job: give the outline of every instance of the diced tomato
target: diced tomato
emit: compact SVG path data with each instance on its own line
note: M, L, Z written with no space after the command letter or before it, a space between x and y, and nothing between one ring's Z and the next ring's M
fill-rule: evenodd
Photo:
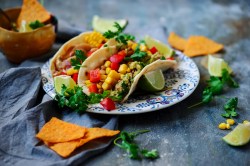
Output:
M166 59L168 60L174 60L174 58L172 57L168 58Z
M105 44L100 44L98 48L100 48Z
M88 51L87 53L87 57L91 56L94 51Z
M71 76L73 80L77 83L78 77L78 73L75 73Z
M104 109L108 110L108 111L116 109L115 108L115 104L113 100L109 98L107 98L103 99L100 103L104 108Z
M90 70L89 73L89 78L92 83L98 83L100 80L100 74L99 69L94 69L96 70Z
M114 55L110 57L110 61L112 62L119 63L123 61L124 57L123 55L118 54L114 54Z
M111 67L112 70L114 70L118 71L120 64L115 62L112 62L110 67Z
M96 84L91 84L88 88L90 93L98 93L98 89Z
M65 72L61 71L59 75L67 75Z
M118 55L120 55L124 57L126 56L126 51L124 50L120 51L119 50Z
M158 51L156 48L157 47L152 47L150 50L151 53L154 54Z

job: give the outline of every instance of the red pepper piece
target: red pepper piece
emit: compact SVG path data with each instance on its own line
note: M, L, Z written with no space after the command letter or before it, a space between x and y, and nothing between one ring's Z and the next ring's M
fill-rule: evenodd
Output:
M119 63L123 61L124 57L123 55L115 54L114 55L110 57L110 61L112 62Z
M100 80L100 74L99 69L94 69L96 70L90 70L89 73L89 78L92 83L98 83Z
M166 59L168 60L174 60L174 58L172 57L168 58Z
M90 93L98 93L98 89L96 84L91 84L88 88Z
M88 51L87 53L87 57L91 56L94 51Z
M78 73L75 73L71 76L73 80L77 83L78 77Z
M111 67L112 70L114 70L118 71L120 64L115 62L112 62L110 67Z
M116 109L115 108L115 104L113 100L109 98L107 98L103 99L100 103L104 108L104 109L108 110L108 111Z
M156 48L157 47L152 47L150 50L151 53L154 54L158 51Z
M126 51L124 50L120 51L119 50L118 55L125 57L126 55Z

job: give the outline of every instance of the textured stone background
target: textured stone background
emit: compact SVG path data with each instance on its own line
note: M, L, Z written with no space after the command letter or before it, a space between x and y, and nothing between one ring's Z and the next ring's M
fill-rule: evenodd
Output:
M229 89L225 91L223 96L239 98L238 110L239 116L235 121L240 122L246 119L250 120L250 110L249 106L250 92L250 0L233 0L229 1L225 0L205 0L201 1L197 0L156 0L152 1L134 0L119 1L111 0L94 0L96 1L78 0L65 1L59 0L44 0L44 4L46 8L61 20L67 21L70 25L75 26L83 30L90 30L92 17L96 14L103 17L110 18L126 18L130 21L126 31L133 34L138 38L142 38L145 34L149 34L166 43L166 39L169 32L173 31L182 36L187 37L191 35L203 35L208 37L225 45L225 50L221 55L228 62L235 72L235 79L240 83L240 88L236 89ZM209 104L191 109L186 108L200 100L202 91L205 85L205 80L208 76L207 72L200 64L201 57L193 58L200 70L201 76L201 80L199 86L191 96L182 102L169 108L149 113L133 115L120 116L119 125L119 129L131 131L142 129L148 129L152 131L137 138L138 142L144 147L149 149L154 148L158 149L161 157L154 161L147 160L137 161L128 159L124 152L116 147L111 146L103 153L90 159L85 165L122 165L126 166L135 165L223 165L250 165L250 144L243 147L237 148L229 146L220 139L230 131L223 131L218 129L217 125L225 120L220 114L223 113L223 103L225 103L225 99L216 97L214 101ZM20 6L22 2L21 0L0 0L0 7L4 8ZM0 52L0 73L11 67L18 67L18 65L10 64ZM44 57L37 60L32 60L33 65L41 65L48 60L48 57ZM52 51L56 51L61 45L56 43ZM23 62L20 66L24 66L31 63Z

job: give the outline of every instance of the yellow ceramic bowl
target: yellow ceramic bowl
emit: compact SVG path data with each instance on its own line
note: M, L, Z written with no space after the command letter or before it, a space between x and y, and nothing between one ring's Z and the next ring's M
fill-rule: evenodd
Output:
M5 18L0 16L0 51L5 55L8 60L14 63L19 63L27 59L41 56L42 55L50 50L54 42L56 37L55 28L56 28L54 24L49 23L42 27L29 32L17 32L9 30L8 29L7 25L6 20ZM13 8L5 10L5 12L10 18L14 23L17 19L21 9L19 8Z

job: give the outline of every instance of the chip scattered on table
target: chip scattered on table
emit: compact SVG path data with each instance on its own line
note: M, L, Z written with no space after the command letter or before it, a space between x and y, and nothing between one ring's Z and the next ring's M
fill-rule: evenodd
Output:
M111 137L116 135L121 131L117 130L111 130L103 128L87 128L83 127L63 121L53 117L50 121L45 124L41 130L36 136L37 138L41 139L44 143L46 145L53 150L58 154L63 157L67 157L71 155L74 151L76 149L81 146L82 146L92 140L99 138L107 137Z
M175 33L173 32L171 32L168 39L168 43L174 48L178 50L183 51L185 48L187 41L187 40L181 37Z
M186 46L184 50L184 54L190 57L204 55L213 54L223 49L224 46L223 45L216 42L203 36L190 36L188 40L187 41Z
M36 0L23 0L23 4L21 10L21 11L17 20L17 27L20 27L22 23L23 20L25 20L27 24L28 23L38 20L39 21L42 23L44 23L50 20L51 16L51 14Z
M54 117L49 121L49 122L44 125L40 131L36 136L38 138L42 140L47 142L52 143L64 142L73 140L84 137L85 132L85 128L82 127L74 124L62 121Z

